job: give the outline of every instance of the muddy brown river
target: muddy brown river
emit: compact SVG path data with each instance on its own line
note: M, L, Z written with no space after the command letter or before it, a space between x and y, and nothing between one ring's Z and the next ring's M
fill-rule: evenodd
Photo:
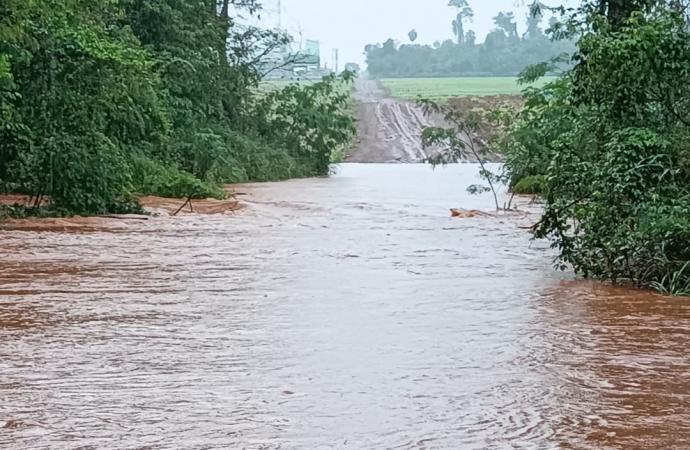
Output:
M450 218L449 207L492 211L491 195L471 196L464 189L475 181L475 166L467 164L434 171L423 165L344 165L336 177L239 187L247 207L233 215L194 215L138 221L114 232L0 232L0 449L258 449L307 450L344 449L689 449L690 441L690 301L574 280L570 274L551 271L552 252L545 243L532 243L524 227L537 218L535 206L521 208L536 213L493 217Z

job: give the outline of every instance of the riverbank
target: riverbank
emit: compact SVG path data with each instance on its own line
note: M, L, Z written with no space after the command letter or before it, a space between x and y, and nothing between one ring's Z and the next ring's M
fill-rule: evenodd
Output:
M84 231L125 230L129 229L143 221L154 220L161 217L180 216L192 214L233 214L247 206L235 198L221 200L209 198L192 200L176 198L168 198L152 196L144 196L137 198L146 214L113 214L83 217L78 215L71 217L51 217L5 218L0 221L0 229L11 230L36 231ZM17 195L0 195L0 205L19 205L26 208L31 205L29 197ZM233 194L235 189L231 186L226 187L228 194Z
M210 199L191 200L148 196L137 197L146 214L112 214L97 216L48 217L6 218L0 222L0 230L62 232L127 231L145 229L156 229L175 219L203 216L217 216L234 217L254 214L271 206L290 205L291 195L287 193L282 197L272 196L270 201L262 197L263 192L290 186L308 184L312 179L315 185L330 181L337 184L342 172L348 173L364 165L392 177L389 183L396 183L394 174L410 172L424 174L424 178L443 172L456 172L476 174L480 167L474 163L455 165L433 171L431 166L411 165L371 164L344 163L334 167L332 176L309 179L295 179L276 182L249 183L226 185L224 190L228 198L224 200ZM492 218L498 220L518 220L517 229L528 230L538 219L542 207L533 203L533 196L521 195L513 196L503 195L500 200L519 208L506 214L498 213L491 207L480 209L477 202L463 203L449 202L438 210L426 212L434 215L469 219ZM0 195L0 204L27 206L31 204L28 197L17 195ZM411 208L424 208L424 205L407 205ZM333 198L333 206L337 207L339 199ZM458 192L458 187L454 186L449 193ZM400 192L403 197L412 193ZM485 199L491 196L477 196ZM428 203L435 203L430 197Z

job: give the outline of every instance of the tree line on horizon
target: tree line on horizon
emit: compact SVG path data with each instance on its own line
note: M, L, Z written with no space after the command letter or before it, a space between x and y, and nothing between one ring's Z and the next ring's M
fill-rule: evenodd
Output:
M411 30L408 34L409 43L400 43L391 38L380 44L370 44L365 47L367 70L369 75L376 78L455 77L483 77L516 76L527 66L549 60L558 55L572 54L576 47L572 40L552 40L548 33L558 20L553 16L547 23L541 10L530 11L525 18L524 31L520 32L514 12L499 12L493 19L494 27L480 43L474 30L467 29L467 24L472 20L474 13L467 0L450 0L449 5L455 9L455 17L451 22L454 38L441 42L437 41L431 45L415 43L419 37L417 30Z

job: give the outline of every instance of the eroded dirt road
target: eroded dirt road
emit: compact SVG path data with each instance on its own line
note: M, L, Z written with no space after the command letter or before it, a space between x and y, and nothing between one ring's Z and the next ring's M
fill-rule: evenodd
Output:
M417 163L422 162L428 157L438 153L438 149L423 149L421 135L424 128L430 126L443 126L443 121L441 117L426 117L422 108L411 102L392 98L377 80L357 79L355 83L355 89L354 98L357 102L357 110L358 144L346 159L347 162L386 163Z

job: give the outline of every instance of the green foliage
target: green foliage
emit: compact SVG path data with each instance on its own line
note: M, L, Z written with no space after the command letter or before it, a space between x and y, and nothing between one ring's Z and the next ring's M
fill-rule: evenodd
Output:
M350 141L356 133L354 120L349 110L350 95L337 87L341 82L350 84L354 75L346 71L342 80L333 75L326 77L320 82L307 85L290 84L281 90L271 92L263 98L260 109L261 115L256 118L259 129L264 132L272 131L277 138L276 143L287 150L288 154L306 171L300 176L317 176L328 172L331 161L331 154L334 148Z
M180 198L185 197L194 199L209 198L223 199L225 195L221 187L216 184L203 181L186 172L181 171L174 167L166 167L159 162L141 155L132 157L130 164L133 185L137 187L137 194L144 195L152 195L171 198Z
M67 217L71 217L72 215L69 211L62 208L57 208L51 205L49 206L30 206L18 204L8 205L0 204L0 220L8 218L20 219L33 218Z
M532 176L527 176L523 178L518 181L511 187L512 191L517 194L528 195L536 195L544 193L545 189L545 181L543 175L534 175Z
M334 92L341 80L331 77L311 87L292 86L265 97L259 90L262 49L287 43L285 35L236 24L227 14L231 7L254 14L258 6L253 0L225 1L219 13L216 1L139 0L5 0L0 7L0 182L4 191L49 198L53 207L79 213L98 214L119 210L135 195L150 194L197 198L207 196L222 197L221 183L328 174L331 153L351 140L352 118L340 107L347 98Z
M690 262L686 262L679 270L665 275L661 281L655 281L651 283L651 287L655 289L660 293L667 296L675 296L690 297Z
M537 192L545 199L545 214L533 230L537 238L548 238L559 252L557 267L572 266L580 275L618 282L627 281L639 286L651 286L667 294L690 295L688 271L690 256L690 95L690 34L683 18L664 3L644 14L631 12L622 23L618 14L604 18L612 21L612 26L601 26L602 19L595 14L579 20L592 24L580 38L575 67L557 80L537 89L527 89L525 107L516 118L508 136L502 143L502 149L507 155L506 168L513 190ZM543 64L524 72L524 80L531 80L548 70Z
M497 151L505 156L505 167L509 176L509 187L517 193L545 194L546 182L544 175L551 165L554 158L554 146L565 136L579 137L573 128L576 123L576 111L571 108L568 100L571 87L569 77L564 76L546 83L542 88L527 88L523 93L525 100L525 106L513 119L508 137L497 143ZM534 81L536 68L527 68L520 78L523 82ZM542 74L547 71L548 67L541 67Z

